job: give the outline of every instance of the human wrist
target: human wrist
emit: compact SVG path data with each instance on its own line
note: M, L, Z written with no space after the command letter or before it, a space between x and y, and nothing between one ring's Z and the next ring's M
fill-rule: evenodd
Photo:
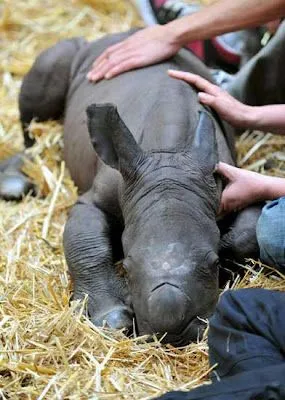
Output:
M259 107L244 105L243 114L244 116L243 127L247 129L259 129L260 121L260 116Z
M259 195L259 200L261 201L268 200L272 200L276 197L273 192L272 181L274 178L270 176L266 176L262 175L262 181L260 182Z
M163 26L167 29L168 38L169 36L171 39L172 44L173 44L180 48L192 41L191 35L191 31L189 31L189 23L185 20L189 18L187 17L183 17L181 18L173 21Z
M285 196L285 179L283 178L278 177L266 176L264 180L264 186L263 191L264 195L263 199L266 200L273 200L277 198Z

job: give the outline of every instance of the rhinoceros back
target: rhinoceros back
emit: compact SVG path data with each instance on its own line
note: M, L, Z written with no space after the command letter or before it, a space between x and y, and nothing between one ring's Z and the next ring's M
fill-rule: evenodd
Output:
M178 55L168 61L122 74L110 80L103 80L95 84L88 82L86 75L95 59L110 45L123 39L131 33L108 36L101 40L83 45L73 62L65 110L65 131L64 136L65 160L73 178L81 192L87 190L93 182L96 172L97 158L88 135L86 119L86 108L93 103L113 103L117 106L119 113L139 144L145 150L174 149L190 143L195 131L201 106L198 101L196 92L186 83L168 77L167 70L171 68L194 72L211 79L207 68L192 54L184 50L180 51ZM230 152L219 125L217 123L219 150L223 155L222 159L231 162Z

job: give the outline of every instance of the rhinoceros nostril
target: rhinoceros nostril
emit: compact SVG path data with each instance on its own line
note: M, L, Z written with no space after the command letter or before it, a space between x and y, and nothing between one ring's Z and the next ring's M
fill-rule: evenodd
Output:
M165 282L164 284L158 285L151 293L148 299L148 321L154 332L160 333L169 332L175 332L177 333L182 330L189 319L187 314L191 311L191 306L189 298L176 286Z

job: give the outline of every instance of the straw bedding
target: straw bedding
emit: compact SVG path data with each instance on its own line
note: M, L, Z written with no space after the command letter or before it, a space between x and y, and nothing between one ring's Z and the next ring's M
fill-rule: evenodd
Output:
M77 198L76 190L62 160L62 128L60 124L50 122L42 124L33 122L31 129L38 141L32 152L35 160L25 165L25 170L39 187L39 195L35 197L28 196L20 203L0 201L0 399L148 399L171 389L189 389L209 380L206 339L182 349L162 345L156 340L149 344L142 338L127 339L122 333L95 328L84 316L84 304L73 303L69 305L71 285L62 249L62 233L68 211ZM87 0L83 1L49 0L42 2L35 0L0 1L0 71L1 75L0 96L0 160L22 149L21 129L18 121L17 96L22 79L39 51L65 37L82 36L93 39L110 32L122 31L141 24L132 5L128 1L110 0ZM256 133L245 133L238 142L239 159L242 165L263 172L265 167L272 167L266 172L285 177L284 160L284 138ZM245 267L246 274L243 279L237 278L233 285L237 287L263 287L285 290L285 283L281 276L250 260Z

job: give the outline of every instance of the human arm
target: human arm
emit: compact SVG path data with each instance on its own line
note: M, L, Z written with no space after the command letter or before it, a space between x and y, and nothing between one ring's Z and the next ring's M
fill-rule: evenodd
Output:
M268 22L284 17L285 13L285 0L230 0L219 0L207 7L196 13L174 21L168 24L168 28L174 31L176 40L183 45L194 40L201 39L207 39L225 33L261 25Z
M87 76L89 80L94 82L104 78L111 78L123 72L133 69L153 64L168 58L176 54L181 47L190 42L199 39L205 39L231 31L237 30L248 27L256 26L263 23L268 22L285 15L285 0L219 0L219 1L207 7L202 8L199 12L176 20L165 25L157 25L149 27L138 32L122 42L110 47L97 58Z
M235 210L240 210L253 203L266 200L273 200L280 197L285 196L285 178L267 176L254 172L239 168L220 162L216 168L216 172L225 177L228 182L222 194L220 206L220 214L228 213Z
M246 129L253 129L280 134L285 134L285 105L272 105L257 107L248 106L240 102L234 98L227 92L203 78L197 75L185 72L169 70L169 76L177 79L181 79L197 87L197 89L201 91L198 95L199 99L202 103L211 107L217 111L221 118L225 120L234 126Z

